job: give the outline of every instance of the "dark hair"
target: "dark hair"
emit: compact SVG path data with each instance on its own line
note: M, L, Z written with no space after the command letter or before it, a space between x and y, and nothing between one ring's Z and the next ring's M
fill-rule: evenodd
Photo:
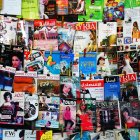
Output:
M84 112L86 112L87 108L87 106L83 100L80 104L79 108L80 108L81 111L81 107L84 103L85 107Z
M138 28L138 24L136 20L133 24L133 27L135 23L137 28Z
M12 94L9 92L5 92L3 96L4 96L4 100L6 100L7 96L11 97L9 98L12 99Z
M19 52L13 52L12 54L11 61L14 56L19 57L17 58L21 61L23 61L23 53Z
M123 114L124 112L128 112L128 115L130 115L130 113L128 109L128 108L125 107L121 112L121 116L122 126L125 127L126 120Z
M127 114L130 115L130 113L128 109L129 108L125 108L122 110L122 114L125 112L129 113Z
M61 86L60 84L61 93L63 93L63 89L65 85L68 85L66 84L62 84ZM72 88L70 86L70 92L69 90L68 94L72 93Z
M19 136L20 138L24 136L24 130L21 130L19 134Z
M68 106L66 106L66 111L68 107L69 111L70 111L70 107Z
M97 64L98 66L99 64L99 62L101 59L104 60L106 59L103 57L99 57Z

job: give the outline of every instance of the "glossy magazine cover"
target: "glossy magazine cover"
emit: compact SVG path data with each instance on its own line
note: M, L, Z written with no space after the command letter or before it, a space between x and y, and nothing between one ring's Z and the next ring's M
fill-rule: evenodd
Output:
M59 110L60 98L58 97L51 97L43 96L39 96L39 111L38 120L36 122L36 127L40 127L55 128L59 128Z
M1 95L0 108L1 111L0 112L1 115L0 120L0 124L6 124L19 125L23 125L24 123L24 92L16 92L12 93L9 91L1 91Z
M57 51L53 51L51 54L49 51L45 51L44 54L44 74L45 74L49 77L51 77L51 79L59 80L60 78L59 74L60 76L60 53Z
M38 75L37 84L37 91L38 95L45 95L49 97L54 96L60 96L60 82L57 80L51 80L46 78L46 75Z
M34 40L33 45L34 43L33 48L36 49L50 51L50 49L57 50L58 50L58 41L57 39L58 35L57 31L56 20L54 19L45 19L45 23L43 19L38 19L40 20L34 20Z
M64 131L73 131L75 129L76 121L76 102L75 100L61 99L60 104L60 113L59 120L60 126L63 130Z
M96 74L97 70L96 64L97 66L97 53L95 52L87 52L85 56L84 57L84 53L79 53L79 64L80 76L81 80L92 80L89 78L93 76L92 75Z
M97 125L97 132L107 130L112 130L116 128L116 129L120 129L121 127L119 112L119 108L118 101L107 101L99 102L101 101L96 101L96 115L97 123L96 121Z

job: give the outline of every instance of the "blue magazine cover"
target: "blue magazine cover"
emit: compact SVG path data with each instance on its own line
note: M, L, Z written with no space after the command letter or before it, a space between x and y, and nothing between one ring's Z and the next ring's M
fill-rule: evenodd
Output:
M128 133L130 134L130 140L139 140L139 130L137 129L128 129Z
M70 53L69 54L62 52L60 54L60 76L72 76L72 66L74 58L74 54Z
M51 80L52 79L59 80L60 76L59 78L60 72L60 53L57 51L53 51L51 54L50 51L45 51L44 56L44 61L45 59L44 66L44 74L47 74L48 78L49 76Z
M84 53L79 53L79 64L80 76L81 80L92 80L92 77L96 74L97 70L97 65L96 67L97 61L97 53L95 52L87 52L85 56L84 57Z
M120 98L120 83L119 76L105 76L104 79L104 94L105 100L119 100Z

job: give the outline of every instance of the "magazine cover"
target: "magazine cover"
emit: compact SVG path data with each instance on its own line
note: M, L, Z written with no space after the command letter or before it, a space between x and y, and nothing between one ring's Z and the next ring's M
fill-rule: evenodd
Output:
M60 104L60 114L59 118L60 128L62 128L63 131L69 131L67 132L72 131L75 129L76 121L76 102L75 100L61 99Z
M135 49L134 51L130 51L124 52L125 51L120 52L119 51L117 55L118 61L118 74L128 74L133 73L138 71L138 65L137 52Z
M16 70L16 71L20 71L23 70L24 60L24 50L23 46L19 45L21 46L14 46L13 44L12 48L12 52L10 58L10 66L17 69Z
M138 88L138 95L140 100L140 49L138 52L138 69L137 76Z
M32 121L36 119L38 117L39 105L38 99L38 95L34 94L35 95L25 94L24 110L24 120L28 121Z
M117 42L117 23L115 22L106 22L108 23L99 22L98 25L99 32L98 35L98 51L100 52L104 51L103 52L108 50L112 50L112 51L114 50L114 46L116 46Z
M105 0L104 5L103 18L104 22L110 22L114 21L123 20L124 18L124 1L126 0Z
M43 57L43 51L39 50L35 50L29 51L30 50L25 50L24 53L24 70L28 72L31 71L37 72L39 74L43 74L44 62L44 57L43 59L44 55Z
M107 130L103 132L100 132L99 139L97 140L115 140L115 134L113 130Z
M130 129L124 130L126 129L121 129L119 130L115 129L114 131L116 140L139 140L139 133L138 129Z
M37 77L37 73L35 72L30 72L26 73L23 71L20 71L16 72L16 74L14 78L13 87L13 91L16 92L24 92L32 94L35 94L37 90L36 87L37 83L36 79Z
M25 45L25 41L26 35L24 25L25 27L25 21L23 20L19 20L17 23L17 45L23 45L24 46Z
M11 62L9 58L11 58L12 49L11 49L10 45L8 45L0 44L0 64L4 66L5 67L6 66L10 66L11 64Z
M74 56L74 59L72 67L72 76L77 77L79 77L79 57L78 56ZM78 53L78 55L79 55L79 54Z
M80 95L81 93L81 98L96 98L96 100L101 101L105 100L104 99L104 81L103 79L99 79L97 80L81 80L80 84L81 86L81 91Z
M60 52L56 51L53 51L51 54L50 51L45 51L44 54L44 72L42 72L46 75L47 75L48 78L58 80L60 79Z
M120 92L121 94L120 89L120 81L119 76L105 76L104 79L104 94L105 98L104 99L108 101L113 100L120 100L121 98Z
M36 140L54 140L52 139L53 131L51 130L47 131L39 130L37 131L36 132Z
M82 131L96 131L96 100L94 99L89 98L87 99L88 98L82 99L83 98L79 99L81 98L77 99L76 112L76 131L80 131L82 128Z
M24 139L25 140L36 140L36 130L25 130Z
M139 10L138 10L134 8L134 11L133 9L129 9L127 10L126 8L125 12L126 14L123 26L124 28L123 27L124 31L123 29L124 40L124 44L129 44L127 45L132 44L139 44L140 39L139 34L139 29L140 23L139 19L140 15L138 15Z
M70 27L68 29L63 27L59 27L58 30L58 48L60 52L65 52L72 53L73 52L74 38L75 34L75 30Z
M97 132L102 131L108 130L112 130L116 128L116 129L120 129L121 126L120 121L119 110L118 101L108 101L98 102L97 100L96 105L96 110L97 126Z
M37 91L38 95L45 95L49 97L54 96L60 96L60 82L57 80L50 80L49 78L49 81L46 77L48 76L44 75L38 75L37 84Z
M24 26L26 35L25 40L25 47L24 45L25 49L30 50L32 50L33 46L33 40L34 26L34 22L32 21L25 21L25 25Z
M120 107L121 121L122 129L123 127L124 129L126 124L127 128L139 128L140 126L140 102L138 101L124 102L125 101L121 102L120 103Z
M57 15L68 15L68 0L62 0L64 1L60 0L56 0L57 8Z
M64 77L60 77L60 94L61 98L66 99L71 99L76 98L76 83L74 83L74 79L70 78L72 77L62 76Z
M40 19L45 19L43 18L48 19L48 18L51 19L55 19L56 17L56 1L54 0L39 0L39 9Z
M1 76L0 85L0 89L3 90L7 90L12 91L12 88L15 75L16 69L11 67L7 66L6 67L0 66L0 78Z
M68 3L68 13L71 14L76 14L81 15L79 14L84 15L85 15L85 0L80 1L78 0L73 1L75 0L69 0Z
M16 38L17 24L17 18L7 17L3 17L5 16L1 17L3 16L0 17L1 21L1 26L0 24L1 28L0 33L1 38L0 39L0 43L6 44L7 45L12 45L10 44L15 45L16 45Z
M24 92L17 92L11 93L11 91L1 91L0 98L1 96L0 107L0 124L8 124L19 125L23 125L24 123L24 117L23 119L24 115Z
M86 0L85 3L85 9L86 9L83 15L78 15L78 21L83 21L84 18L85 20L86 21L102 21L103 17L103 11L104 1L102 0ZM83 3L83 0L82 1Z
M117 75L118 73L117 68L118 70L117 63L118 63L117 60L117 52L107 52L106 54L109 62L109 66L111 73L111 75Z
M19 140L23 140L24 138L24 136L25 130L17 129L19 130L10 129L7 129L3 130L3 140L9 140L7 139L11 140L15 140L15 139Z
M59 111L60 107L59 106L60 102L60 98L58 97L51 97L43 96L39 96L39 111L38 120L36 122L36 127L40 127L55 128L59 128Z
M138 90L137 77L135 72L134 74L120 75L121 90L121 100L124 101L138 100Z
M44 19L40 19L38 20L34 20L34 37L33 48L36 49L50 51L52 49L54 50L52 51L58 50L58 39L57 41L58 35L57 31L56 20L54 19L45 19L45 22Z
M97 53L95 52L87 52L86 54L82 53L79 53L79 66L80 76L81 80L91 80L91 78L95 73L96 75L97 69L97 65L96 67L97 63Z
M72 66L74 58L74 54L70 53L66 54L68 53L61 52L60 55L60 76L72 76Z
M96 78L101 79L102 79L106 76L107 76L111 75L110 66L109 65L109 61L106 53L104 52L98 52L97 57L97 72L95 78L96 80Z
M123 36L123 20L119 20L121 21L117 21L117 44L119 47L118 46L118 51L122 51L123 49L123 43L124 45Z
M22 1L21 14L22 15L17 17L21 18L22 16L22 18L27 19L34 19L32 20L37 19L39 19L39 10L38 6L39 8L38 0L34 0L32 1Z
M74 54L78 55L81 52L85 52L83 51L89 52L93 52L97 51L97 40L96 36L97 22L77 22L75 25L75 29L76 31L74 41Z

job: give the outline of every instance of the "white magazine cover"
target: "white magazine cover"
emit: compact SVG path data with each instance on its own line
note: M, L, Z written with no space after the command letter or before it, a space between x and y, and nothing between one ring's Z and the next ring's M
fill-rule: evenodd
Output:
M19 140L24 140L24 136L25 130L17 129L19 130L10 129L7 129L3 130L3 140L16 140L14 139Z
M25 140L36 140L36 130L25 130L24 139Z
M9 91L1 91L0 96L1 97L0 104L0 111L1 109L0 116L0 124L8 124L19 125L23 125L24 123L24 92L16 92L12 93Z
M36 94L31 95L29 94L25 94L25 103L24 108L25 106L24 111L24 120L31 121L35 120L38 116L39 106L38 99L38 95Z

